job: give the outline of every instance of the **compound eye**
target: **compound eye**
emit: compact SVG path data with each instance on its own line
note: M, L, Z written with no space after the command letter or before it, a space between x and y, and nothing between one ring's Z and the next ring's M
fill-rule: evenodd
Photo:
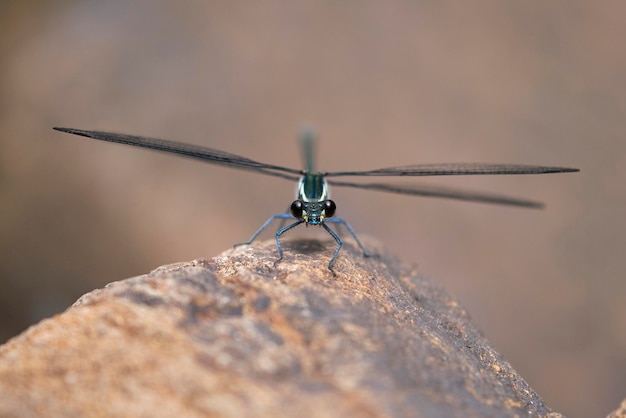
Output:
M293 216L299 219L302 219L303 215L303 202L299 200L295 200L291 205L290 209Z
M323 202L324 208L324 212L326 217L330 217L334 216L336 209L336 204L331 200L327 200Z

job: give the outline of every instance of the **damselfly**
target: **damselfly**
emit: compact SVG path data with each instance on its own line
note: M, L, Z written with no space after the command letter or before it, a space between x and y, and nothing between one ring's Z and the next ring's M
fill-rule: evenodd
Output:
M280 237L286 232L302 224L322 227L337 242L337 247L328 265L328 269L335 273L333 268L343 244L338 234L326 224L331 223L343 225L355 240L366 257L370 255L365 248L350 225L343 219L335 217L336 205L329 197L328 185L358 188L410 195L438 197L469 201L533 208L540 208L544 205L539 202L493 194L474 192L424 185L396 185L384 183L356 183L337 180L327 180L328 177L337 178L352 176L433 176L456 175L534 174L573 172L580 171L574 168L553 167L530 165L474 163L448 164L422 164L363 171L347 171L325 172L316 170L313 157L315 136L311 131L306 131L302 136L303 153L305 169L301 170L258 162L248 158L209 148L166 140L122 134L55 127L56 130L99 140L142 147L176 154L208 162L261 173L298 182L296 199L291 204L289 213L280 213L272 216L259 228L245 244L251 244L261 232L277 219L294 221L288 225L280 228L275 235L278 254L277 262L283 258Z

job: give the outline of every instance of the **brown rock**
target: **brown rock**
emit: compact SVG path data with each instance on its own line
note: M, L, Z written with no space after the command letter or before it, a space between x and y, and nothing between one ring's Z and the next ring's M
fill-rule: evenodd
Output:
M624 399L620 405L617 410L614 411L607 416L607 418L626 418L626 399Z
M42 322L0 347L0 417L210 417L470 417L548 415L557 417L489 344L470 321L467 312L439 287L385 257L365 258L347 243L336 264L337 278L326 269L332 249L314 241L285 242L285 260L274 266L276 251L272 240L252 247L239 247L213 259L163 266L146 275L116 282L82 296L68 311Z

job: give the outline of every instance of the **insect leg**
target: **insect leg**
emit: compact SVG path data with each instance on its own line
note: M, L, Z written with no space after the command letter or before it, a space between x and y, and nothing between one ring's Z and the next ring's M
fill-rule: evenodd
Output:
M282 249L280 243L280 236L286 232L299 225L305 222L302 218L296 222L285 227L280 229L276 234L276 239L277 249L279 257L278 258L275 262L274 265L280 261L283 257ZM280 215L284 215L286 214L279 214L274 216L276 217ZM293 216L289 215L289 216L293 218Z
M241 243L233 245L236 247L242 245L248 245L252 243L258 236L262 232L276 219L296 219L290 214L284 213L274 215L267 220L253 235L248 241Z
M332 272L335 277L337 275L333 269L333 266L343 245L343 244L339 236L329 227L324 223L322 223L322 227L334 238L338 245L337 249L336 249L330 262L329 261L328 269Z
M373 255L373 254L367 251L352 228L349 223L347 223L344 219L340 218L327 218L323 221L328 222L337 223L342 225L345 227L355 240L359 246L363 253L364 257L369 257Z

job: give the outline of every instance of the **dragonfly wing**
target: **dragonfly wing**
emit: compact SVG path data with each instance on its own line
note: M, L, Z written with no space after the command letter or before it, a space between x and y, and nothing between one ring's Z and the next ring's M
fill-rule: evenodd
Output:
M248 158L225 152L201 146L161 139L122 134L106 132L81 130L76 129L56 127L52 129L94 139L146 148L180 155L212 163L219 164L242 169L246 169L284 178L297 180L301 170L257 162ZM283 173L295 174L297 176L291 176Z
M329 181L327 182L333 186L357 188L409 195L418 196L436 197L468 201L531 208L539 209L544 207L544 203L529 200L495 194L472 191L429 185L399 185L379 183L358 183L335 181Z
M553 173L576 172L580 169L570 168L529 165L509 164L471 163L447 163L445 164L424 164L394 167L363 171L355 171L333 172L326 173L326 176L432 176L455 175L478 175L527 174L540 174Z

